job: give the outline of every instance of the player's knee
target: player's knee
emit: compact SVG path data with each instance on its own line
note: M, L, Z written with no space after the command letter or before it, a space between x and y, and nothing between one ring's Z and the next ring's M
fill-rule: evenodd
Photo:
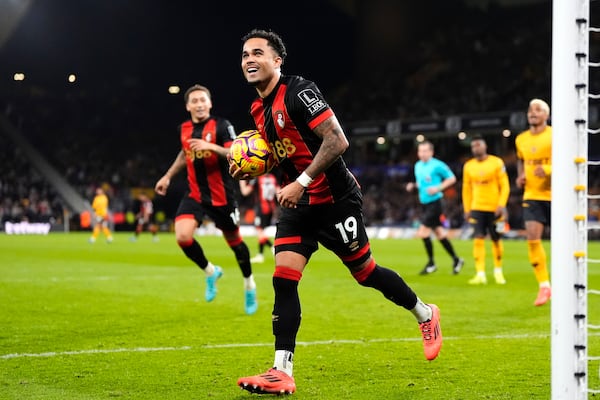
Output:
M188 243L193 241L194 240L193 235L193 231L192 233L186 232L176 232L175 235L176 240L178 244L184 243Z
M360 285L364 286L368 286L366 282L368 277L372 274L376 266L375 260L371 256L367 260L353 267L347 264L346 265L350 270L354 278Z

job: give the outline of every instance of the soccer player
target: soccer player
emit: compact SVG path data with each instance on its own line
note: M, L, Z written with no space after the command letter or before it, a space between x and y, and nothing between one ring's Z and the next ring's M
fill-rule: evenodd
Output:
M265 246L272 248L273 244L264 229L272 225L274 214L277 208L277 204L275 196L278 189L278 184L275 175L271 173L268 173L257 177L249 181L243 180L240 181L240 188L243 196L248 196L254 192L255 228L257 232L258 240L258 253L250 259L252 263L264 263L264 250Z
M94 210L95 218L95 224L93 230L92 235L89 239L89 243L95 243L100 232L102 230L107 242L110 243L114 240L108 225L109 221L109 200L106 194L102 188L98 187L95 192L95 196L92 202L92 209Z
M522 206L527 238L529 260L533 268L539 287L538 295L534 302L534 306L540 306L548 302L551 296L551 289L545 250L544 250L541 239L545 226L550 226L551 220L551 177L552 129L548 124L550 109L547 103L540 99L532 99L529 104L527 114L529 129L519 134L516 139L517 163L518 175L516 179L517 186L524 189Z
M146 228L151 232L154 242L158 241L157 231L158 231L157 227L152 220L154 211L153 208L153 202L145 193L141 193L138 197L139 203L139 210L136 215L137 223L134 235L131 239L131 241L136 241L142 231Z
M471 141L471 149L473 157L465 163L463 170L463 176L462 197L465 220L472 224L474 228L473 255L475 262L476 275L468 283L475 285L487 283L485 261L486 253L484 239L489 232L492 243L492 249L494 268L494 277L497 284L506 284L502 269L503 244L501 238L501 233L496 230L497 223L506 220L506 206L510 192L510 186L503 159L487 153L487 144L482 136L474 136Z
M273 277L275 296L272 314L272 327L275 338L275 351L273 367L263 374L239 378L238 385L249 392L278 394L295 392L296 387L293 375L293 361L297 333L300 327L301 313L298 285L308 261L320 244L335 253L360 285L377 289L389 300L411 312L420 325L426 358L431 361L438 356L442 343L439 307L422 302L397 273L376 263L372 255L362 215L362 195L356 180L346 167L342 155L349 145L348 141L334 113L315 84L298 76L285 76L281 71L287 52L282 39L274 32L255 29L244 36L241 63L243 73L248 83L256 88L258 96L252 104L250 112L260 132L271 144L275 151L282 178L282 188L275 194L281 209L275 236L275 269ZM236 178L247 179L233 162L229 172ZM360 296L354 295L356 301L360 302Z
M421 223L417 231L417 236L423 240L428 258L428 262L419 274L426 275L438 271L434 259L434 252L431 237L432 230L453 261L453 274L459 274L465 261L457 255L451 243L447 237L447 232L441 224L443 191L455 184L457 178L446 163L434 157L434 144L428 141L418 143L417 154L419 159L414 166L414 173L416 182L409 182L406 186L406 191L411 192L417 187L420 202L422 206Z
M205 217L212 219L217 227L222 231L225 240L234 253L238 264L244 278L245 298L245 312L250 315L257 311L256 286L252 273L248 247L241 237L239 229L239 213L234 189L238 184L228 173L228 149L236 135L233 126L225 119L211 115L212 101L209 89L200 85L193 85L184 94L186 109L192 118L179 125L179 134L182 147L176 158L163 177L159 179L155 186L155 192L165 196L172 177L187 167L188 191L181 201L176 213L175 224L176 241L186 256L199 266L206 274L205 300L211 302L217 294L217 281L223 274L222 268L208 261L200 244L194 237L194 233Z

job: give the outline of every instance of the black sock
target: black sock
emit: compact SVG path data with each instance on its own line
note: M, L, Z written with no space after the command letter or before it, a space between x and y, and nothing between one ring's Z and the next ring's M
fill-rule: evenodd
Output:
M185 255L195 263L203 270L207 267L208 261L205 256L202 248L196 240L193 240L190 246L185 246L180 243L178 243Z
M286 350L294 353L295 348L296 336L300 326L301 316L301 308L298 293L298 281L277 277L273 277L273 284L275 295L274 308L272 314L272 327L275 338L275 350Z
M433 245L430 237L428 237L423 239L423 240L426 250L429 261L428 262L428 264L434 265Z
M446 238L442 239L440 239L440 242L451 257L455 260L457 259L457 256L450 241Z
M378 290L388 299L396 304L409 310L415 307L417 300L417 296L413 291L397 273L387 268L376 265L374 269L368 277L363 281L359 283L363 286L370 287Z
M249 277L252 273L249 250L245 242L242 241L241 243L235 246L231 247L235 254L237 261L242 273L245 278Z

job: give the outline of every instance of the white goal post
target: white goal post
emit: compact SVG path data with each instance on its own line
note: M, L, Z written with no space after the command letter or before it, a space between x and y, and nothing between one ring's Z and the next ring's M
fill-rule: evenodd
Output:
M551 308L551 394L553 400L579 400L588 398L588 364L587 261L588 125L589 0L553 0L552 53L552 182L551 273L553 284Z

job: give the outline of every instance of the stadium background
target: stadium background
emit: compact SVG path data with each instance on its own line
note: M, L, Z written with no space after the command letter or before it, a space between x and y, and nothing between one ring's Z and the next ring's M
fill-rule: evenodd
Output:
M135 192L150 189L174 159L179 147L175 126L187 118L181 94L169 95L168 86L201 83L213 90L214 113L229 118L239 131L252 127L246 112L255 92L244 84L239 65L240 37L253 27L270 28L283 35L290 53L283 71L316 81L347 130L351 146L345 158L362 185L365 196L365 215L370 226L412 226L417 215L416 198L402 190L416 160L415 141L420 134L436 143L436 155L448 163L459 177L464 162L469 156L468 137L474 134L485 134L490 151L504 158L514 186L515 166L514 135L526 127L525 111L530 97L550 98L551 74L551 1L515 1L451 0L434 4L381 0L278 2L267 0L259 6L250 2L180 2L127 0L118 2L7 0L0 3L0 103L2 117L26 144L10 135L5 123L0 131L0 220L5 221L51 222L55 230L78 229L79 218L57 185L34 158L43 158L84 198L91 201L94 187L102 185L108 189L117 229L132 229L126 216L135 210ZM165 198L155 198L155 207L164 217L166 230L186 184L181 175ZM448 225L455 227L463 226L459 184L446 193ZM513 187L509 203L510 226L520 228L520 192ZM600 34L590 36L590 60L600 59ZM600 194L600 177L590 173L590 194ZM600 207L597 201L589 203L589 221L598 221ZM598 138L591 136L590 159L600 158ZM600 75L590 74L590 93L600 92ZM598 127L598 105L590 104L590 127ZM15 73L24 73L25 80L15 80ZM68 82L69 73L77 76L75 82ZM251 206L246 199L241 205L248 210ZM27 151L28 142L36 152Z

